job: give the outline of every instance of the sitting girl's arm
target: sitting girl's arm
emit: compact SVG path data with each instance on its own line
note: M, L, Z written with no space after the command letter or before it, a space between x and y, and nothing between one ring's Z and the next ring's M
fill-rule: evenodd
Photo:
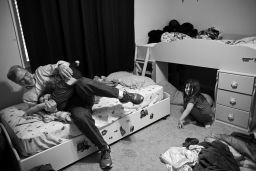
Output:
M178 128L183 128L184 120L190 113L194 106L194 104L192 103L188 103L185 110L183 112L178 122Z

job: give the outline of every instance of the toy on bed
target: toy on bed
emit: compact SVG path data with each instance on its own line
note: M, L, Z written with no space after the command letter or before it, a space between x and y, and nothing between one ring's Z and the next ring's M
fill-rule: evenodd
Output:
M72 121L70 123L61 121L58 117L69 115L69 113L61 111L47 115L48 119L46 123L42 116L36 112L31 119L25 119L23 116L28 106L24 103L23 103L12 106L8 107L0 111L1 125L6 131L8 137L10 137L12 143L11 147L15 147L14 150L18 152L18 156L16 157L22 170L27 170L37 165L51 163L54 169L59 169L91 153L96 150L93 144L86 138L84 136ZM154 81L147 77L137 76L127 72L118 72L110 74L108 77L95 77L96 80L105 82L107 84L112 84L119 89L125 90L130 92L139 93L144 96L144 100L140 105L135 105L130 102L126 103L121 103L117 98L98 97L97 101L92 107L95 124L99 129L104 139L110 144L159 119L169 114L169 97L164 94L162 86L157 85ZM52 156L56 149L58 153L63 153L62 155L68 151L74 154L62 159L52 159ZM63 163L59 161L63 159ZM158 110L154 108L157 106ZM28 164L28 157L30 161Z

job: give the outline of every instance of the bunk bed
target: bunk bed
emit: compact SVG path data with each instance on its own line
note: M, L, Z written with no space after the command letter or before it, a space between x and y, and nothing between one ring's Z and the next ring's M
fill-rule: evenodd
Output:
M171 63L185 65L215 69L217 70L216 83L214 93L216 112L215 116L217 121L228 126L238 130L252 132L256 130L256 104L255 100L256 84L256 37L247 37L242 39L232 40L220 40L198 39L186 39L169 42L161 42L148 46L137 46L140 48L148 48L150 59L154 62L153 77L156 82L160 82L164 80L168 81L168 63Z

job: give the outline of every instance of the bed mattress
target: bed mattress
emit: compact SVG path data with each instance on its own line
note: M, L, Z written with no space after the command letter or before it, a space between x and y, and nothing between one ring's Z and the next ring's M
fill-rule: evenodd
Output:
M75 124L62 122L53 120L50 122L46 123L39 119L35 118L27 120L22 117L25 111L28 107L26 104L23 103L3 109L0 112L1 121L7 130L12 140L12 141L20 155L20 156L24 157L32 155L43 151L82 134ZM163 90L162 86L156 85L151 85L143 88L137 89L130 89L119 84L117 88L132 92L141 93L144 97L144 101L139 105L135 105L130 102L126 103L120 103L118 99L114 98L100 97L97 103L93 107L93 117L95 121L96 126L100 129L106 127L117 120L132 113L152 105L159 101L163 100Z

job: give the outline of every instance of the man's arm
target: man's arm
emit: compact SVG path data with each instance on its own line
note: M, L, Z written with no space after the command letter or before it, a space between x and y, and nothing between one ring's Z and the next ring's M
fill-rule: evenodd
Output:
M56 74L60 74L64 79L68 79L72 77L73 72L71 68L68 66L71 64L65 61L59 61L55 64L50 64L43 66L38 67L38 69L36 71L37 75L45 76L48 77L52 76Z

